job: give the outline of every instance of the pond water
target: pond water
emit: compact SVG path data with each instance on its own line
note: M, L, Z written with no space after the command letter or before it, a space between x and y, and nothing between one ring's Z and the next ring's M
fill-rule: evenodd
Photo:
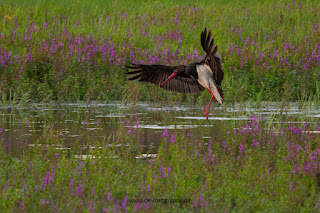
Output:
M279 103L263 103L258 106L249 106L249 104L243 104L216 106L210 110L209 120L207 121L205 117L205 106L171 105L163 106L147 103L125 104L115 102L106 104L74 104L44 105L34 104L14 106L0 106L0 139L7 153L11 153L15 156L20 156L25 148L38 145L37 140L47 134L53 134L61 140L64 145L56 149L71 149L69 145L76 141L84 147L83 157L87 157L85 151L91 148L90 141L103 141L107 144L115 146L111 141L116 141L121 127L128 136L139 130L139 139L144 148L144 153L155 153L150 155L145 154L137 157L156 157L157 149L162 140L163 132L167 131L169 136L173 134L179 134L183 131L190 135L189 140L196 142L201 141L206 144L210 138L218 138L224 134L228 134L238 128L244 127L247 119L250 119L250 115L254 115L273 125L288 123L294 123L302 126L308 123L315 124L312 133L319 133L316 127L320 120L320 108L317 106L302 107L295 103L288 103L284 105Z

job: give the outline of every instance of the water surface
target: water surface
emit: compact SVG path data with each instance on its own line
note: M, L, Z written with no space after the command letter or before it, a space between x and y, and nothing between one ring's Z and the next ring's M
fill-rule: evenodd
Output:
M286 123L294 123L302 126L306 124L316 124L320 119L320 111L319 107L302 107L295 103L291 103L284 106L279 103L263 103L258 106L239 105L227 105L211 108L211 111L208 122L205 117L205 106L174 105L162 106L147 103L125 104L115 102L106 104L76 104L42 105L36 104L13 106L0 106L0 135L2 143L6 151L16 156L20 156L25 148L40 145L36 142L40 137L44 138L46 134L53 134L58 140L63 141L63 146L56 147L56 149L71 149L69 145L76 141L84 147L84 157L87 149L100 147L91 147L91 141L100 141L107 146L118 147L125 145L128 146L131 144L114 144L121 129L121 134L133 135L139 132L138 139L144 148L144 153L152 153L155 155L140 155L135 158L152 157L156 156L157 148L162 141L163 132L168 130L168 138L174 134L180 134L185 131L190 136L189 140L197 142L201 141L206 144L209 139L213 139L218 137L222 134L228 134L236 128L244 127L246 121L251 115L259 117L265 121L274 125ZM317 134L320 132L315 129L311 133Z

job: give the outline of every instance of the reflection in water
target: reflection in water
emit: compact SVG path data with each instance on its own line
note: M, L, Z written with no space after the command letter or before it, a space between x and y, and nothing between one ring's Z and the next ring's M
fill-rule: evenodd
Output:
M218 120L222 121L225 120L246 120L247 118L248 117L243 117L243 116L241 117L211 117L207 119L210 120ZM201 117L193 116L195 117L188 116L184 116L186 117L175 117L179 119L195 120L206 120L206 117Z
M169 141L173 134L180 134L184 130L190 138L187 140L207 142L212 137L217 137L221 131L228 132L233 131L237 128L244 127L246 121L251 114L258 115L274 124L281 123L305 123L305 119L308 119L308 123L318 122L320 115L320 109L304 109L295 104L291 104L287 107L278 108L277 103L266 103L259 106L261 107L251 107L239 105L216 107L211 112L208 123L206 120L203 109L196 106L186 106L188 105L176 106L157 107L144 103L138 103L135 105L125 105L117 103L112 103L108 104L92 104L88 105L80 104L45 105L23 105L14 107L6 106L0 107L0 139L7 152L10 152L17 156L21 155L24 148L35 146L42 146L36 143L39 138L48 135L53 134L58 141L63 142L63 146L57 146L54 148L69 150L72 143L77 142L87 149L100 148L90 146L90 141L100 141L115 149L120 147L125 144L114 144L121 129L127 134L133 136L139 131L138 139L144 148L144 153L151 153L136 156L140 158L156 157L156 150L162 139L165 130L168 135ZM91 156L85 154L76 157L83 158ZM310 131L310 133L319 133L319 131Z

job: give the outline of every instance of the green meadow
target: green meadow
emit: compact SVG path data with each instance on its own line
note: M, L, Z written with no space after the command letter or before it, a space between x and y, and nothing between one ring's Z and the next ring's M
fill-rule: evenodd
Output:
M120 0L114 1L84 0L56 1L34 0L1 0L0 7L0 208L2 212L318 212L320 197L319 125L320 67L320 1L170 1L138 1ZM200 33L206 28L212 31L225 74L222 86L225 96L224 106L212 106L208 122L204 118L204 108L209 100L209 93L193 94L181 94L165 91L153 85L127 80L125 65L130 63L179 65L201 60L205 53L200 46Z
M226 96L225 101L231 103L242 101L280 101L319 100L319 14L319 2L311 1L193 1L189 3L172 1L161 2L155 1L140 3L133 1L60 1L51 2L39 1L3 1L0 8L1 34L0 41L1 99L3 103L40 102L60 102L91 101L138 100L162 102L174 101L203 102L209 95L189 95L170 93L162 91L152 85L142 85L126 81L124 65L130 62L141 63L153 63L173 65L184 64L198 60L205 55L200 44L200 33L205 27L212 30L226 77L222 86Z

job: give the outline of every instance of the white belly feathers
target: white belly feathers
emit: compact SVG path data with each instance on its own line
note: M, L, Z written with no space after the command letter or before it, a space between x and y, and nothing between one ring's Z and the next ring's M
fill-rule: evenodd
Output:
M204 64L200 65L196 65L196 67L198 74L198 81L204 88L209 89L211 90L215 98L218 102L220 104L222 104L222 98L216 86L215 85L213 77L213 73L208 65Z

